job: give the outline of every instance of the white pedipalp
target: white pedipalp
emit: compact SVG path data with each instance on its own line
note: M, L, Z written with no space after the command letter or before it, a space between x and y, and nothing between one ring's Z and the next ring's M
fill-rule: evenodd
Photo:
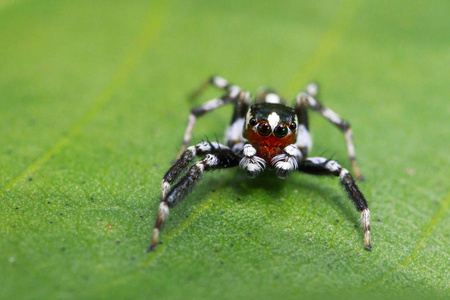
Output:
M248 144L246 144L243 149L243 152L244 156L240 161L239 166L243 169L248 171L252 173L258 173L266 168L266 164L265 160L255 155L256 154L256 150L252 145Z
M256 154L256 150L252 145L248 144L247 143L244 147L243 152L246 157L251 157L255 155Z
M282 172L277 172L279 177L284 178L287 174L285 173L298 169L298 161L302 159L302 154L299 148L295 145L289 145L284 148L284 153L280 154L276 156L271 160L271 164L279 171L284 171Z

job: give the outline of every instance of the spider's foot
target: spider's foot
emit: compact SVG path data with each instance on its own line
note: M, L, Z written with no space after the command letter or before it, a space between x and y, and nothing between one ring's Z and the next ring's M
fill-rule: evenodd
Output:
M370 231L370 213L368 208L366 208L362 210L361 215L361 220L364 231L364 241L365 247L367 250L371 250L372 248L371 244Z
M158 243L159 234L159 230L158 228L154 228L153 233L153 234L150 247L148 247L150 248L146 251L149 252L153 251Z

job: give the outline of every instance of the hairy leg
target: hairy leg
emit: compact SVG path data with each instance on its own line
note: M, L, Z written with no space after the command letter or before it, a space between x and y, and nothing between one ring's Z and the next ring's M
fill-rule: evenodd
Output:
M340 181L346 192L349 198L361 214L361 220L364 233L364 243L366 249L371 250L370 227L370 214L366 200L356 184L351 174L346 169L341 167L336 161L331 160L321 157L313 157L305 160L299 164L299 171L310 174L317 175L332 175L340 178Z

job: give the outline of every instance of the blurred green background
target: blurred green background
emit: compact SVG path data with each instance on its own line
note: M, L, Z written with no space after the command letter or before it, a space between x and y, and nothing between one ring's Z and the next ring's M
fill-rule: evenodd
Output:
M71 298L126 298L177 299L209 298L336 298L437 297L449 296L449 237L450 233L449 192L449 72L450 58L449 27L450 1L369 1L365 0L315 1L64 1L0 0L0 299ZM211 74L218 74L253 92L261 85L271 85L292 100L310 81L320 82L320 101L350 121L353 127L358 159L367 180L358 184L367 197L372 214L373 252L364 250L358 215L335 179L295 174L283 181L267 176L249 180L237 169L209 174L181 204L174 208L162 233L162 244L155 252L146 253L159 199L160 180L180 147L190 106L186 96ZM331 156L348 168L343 135L317 115L312 115L313 155ZM203 117L197 124L193 142L221 136L232 115L230 106ZM220 94L212 89L196 105Z

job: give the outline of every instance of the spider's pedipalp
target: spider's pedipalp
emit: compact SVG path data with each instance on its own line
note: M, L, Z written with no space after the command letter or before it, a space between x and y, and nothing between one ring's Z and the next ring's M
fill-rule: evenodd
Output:
M243 148L243 156L239 163L239 166L243 169L247 171L247 173L250 177L254 177L255 176L260 172L265 169L266 165L266 161L260 157L256 156L257 151L256 150L251 144L245 144Z
M292 171L298 169L298 162L302 160L303 156L300 150L296 145L292 144L284 148L283 153L276 156L272 159L271 164L275 167L278 177L283 179Z

